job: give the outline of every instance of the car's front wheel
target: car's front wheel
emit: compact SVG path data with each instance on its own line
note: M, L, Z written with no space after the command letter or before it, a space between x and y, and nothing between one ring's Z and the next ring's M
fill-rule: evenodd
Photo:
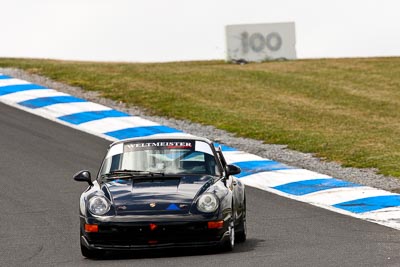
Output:
M90 250L82 244L81 245L81 252L83 256L90 259L94 259L103 257L105 253L103 252L105 251L91 250Z
M246 203L244 199L244 208L239 224L237 225L236 240L238 243L245 242L247 237L247 233L246 216Z
M223 245L223 251L232 251L234 249L235 241L235 233L234 220L232 220L229 225L228 229L229 233L229 237L228 240L225 241Z

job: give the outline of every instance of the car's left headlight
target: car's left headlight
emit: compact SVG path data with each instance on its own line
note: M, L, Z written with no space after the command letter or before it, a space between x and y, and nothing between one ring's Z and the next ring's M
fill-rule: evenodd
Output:
M197 202L197 208L199 211L208 213L216 211L219 205L219 201L217 197L214 194L210 193L204 193L204 194L200 196Z
M103 215L109 211L111 206L109 202L105 197L101 196L95 196L90 199L88 204L88 208L91 213L95 215Z

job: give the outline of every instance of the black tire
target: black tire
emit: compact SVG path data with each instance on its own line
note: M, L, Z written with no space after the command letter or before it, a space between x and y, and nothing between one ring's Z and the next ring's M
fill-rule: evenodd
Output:
M247 238L247 231L246 218L242 219L240 223L238 228L242 230L237 231L236 234L236 242L239 243L245 242Z
M89 259L94 259L101 258L103 257L105 253L104 251L94 250L89 250L88 248L81 244L81 252L83 256Z
M241 218L237 228L238 229L236 233L236 242L241 243L246 241L247 237L247 231L246 214L246 202L244 199L244 210Z
M229 228L229 239L225 241L222 247L222 250L227 252L232 251L233 251L235 243L235 226L234 228L235 223L233 219L230 223Z

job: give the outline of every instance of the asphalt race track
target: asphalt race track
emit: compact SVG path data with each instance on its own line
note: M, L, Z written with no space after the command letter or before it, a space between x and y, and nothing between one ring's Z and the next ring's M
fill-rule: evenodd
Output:
M247 186L248 234L248 242L237 245L233 253L213 253L213 250L174 250L111 254L102 260L87 260L80 255L79 240L78 199L86 184L72 181L72 176L77 170L88 169L95 174L109 142L99 138L13 108L0 103L0 209L0 266L87 266L202 266L206 264L215 266L400 266L400 231L364 221L298 202Z

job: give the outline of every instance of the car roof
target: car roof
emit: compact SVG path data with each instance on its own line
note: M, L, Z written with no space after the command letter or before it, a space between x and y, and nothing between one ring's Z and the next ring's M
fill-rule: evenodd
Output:
M111 147L117 144L134 142L139 141L146 141L150 142L155 140L159 141L166 140L166 141L173 140L193 140L202 141L207 143L211 145L212 143L209 139L196 136L188 134L157 134L152 136L140 137L131 138L115 141L117 142L113 142L110 146Z

